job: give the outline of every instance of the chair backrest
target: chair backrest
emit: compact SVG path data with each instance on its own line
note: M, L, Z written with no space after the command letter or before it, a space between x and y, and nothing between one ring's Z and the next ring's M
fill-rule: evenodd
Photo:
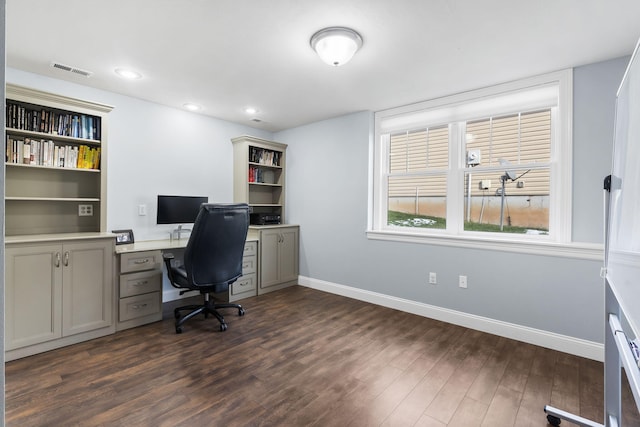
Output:
M219 286L216 292L224 291L226 286L242 275L242 262L249 223L249 208L247 204L225 204L203 203L200 208L184 253L184 264L189 283L198 286Z

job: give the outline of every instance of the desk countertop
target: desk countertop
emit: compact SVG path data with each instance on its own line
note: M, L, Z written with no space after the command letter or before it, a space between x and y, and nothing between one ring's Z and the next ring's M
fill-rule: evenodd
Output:
M141 241L130 244L120 245L116 245L115 250L116 254L121 254L125 253L138 252L150 250L164 250L185 248L189 239L187 238L178 239L171 240L167 239L163 240L159 240ZM257 233L250 230L247 237L247 241L257 241L258 237Z

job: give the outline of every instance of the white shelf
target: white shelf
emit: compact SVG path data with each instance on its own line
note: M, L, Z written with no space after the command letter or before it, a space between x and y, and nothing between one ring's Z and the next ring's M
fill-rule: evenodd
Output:
M50 166L36 165L15 163L9 162L5 162L6 167L30 168L34 168L50 170L61 171L69 171L84 172L95 173L99 173L102 171L99 169L77 168L56 167Z
M46 133L6 127L5 129L5 133L15 135L33 138L49 140L54 140L60 142L66 142L78 145L84 144L85 145L92 145L97 146L101 145L101 141L99 140L90 139L66 136L56 134Z
M99 169L60 167L9 162L5 162L5 237L33 235L37 240L40 236L51 235L63 236L81 233L101 233L106 231L106 174L107 118L112 106L85 101L14 85L6 84L6 105L12 105L7 110L12 116L5 127L5 149L8 141L24 141L28 139L35 141L52 141L56 147L71 146L81 151L81 147L89 147L93 154L100 151ZM22 126L25 122L34 125L36 111L44 112L39 118L53 127L59 117L75 116L92 118L85 125L85 138L39 131L38 127ZM93 215L79 215L79 204L91 205ZM22 127L38 130L18 129ZM98 139L91 139L86 136L91 136Z
M263 168L282 169L284 168L282 166L266 164L252 162L248 162L248 165L251 166L259 167Z
M51 202L98 202L101 200L98 198L70 198L48 197L19 197L5 196L5 200L18 201L28 201Z
M285 219L285 195L286 151L287 145L246 135L231 139L234 146L234 201L248 203L255 214L262 214L279 215L283 223ZM268 163L261 163L258 158L267 159ZM276 164L271 165L271 158Z
M277 187L282 187L282 185L280 184L267 183L259 182L250 182L247 184L254 186L252 185L258 186Z

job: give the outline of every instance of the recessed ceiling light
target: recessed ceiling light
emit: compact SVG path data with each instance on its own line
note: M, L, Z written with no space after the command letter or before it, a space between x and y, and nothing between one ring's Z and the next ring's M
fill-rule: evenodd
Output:
M248 114L256 114L259 110L257 108L253 107L246 107L244 111Z
M129 69L121 68L116 68L115 71L119 76L124 78L126 79L133 80L142 78L142 74L138 72Z
M201 106L193 103L187 103L183 104L183 107L191 111L197 111L201 109Z

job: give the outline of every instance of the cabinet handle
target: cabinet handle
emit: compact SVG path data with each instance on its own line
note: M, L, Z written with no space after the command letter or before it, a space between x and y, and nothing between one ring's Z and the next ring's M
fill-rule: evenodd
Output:
M134 263L139 265L140 264L144 264L149 262L150 261L147 257L147 259L137 260L134 261Z
M61 252L56 252L55 259L55 267L60 267L61 258L60 253Z
M132 306L133 309L137 309L136 310L141 308L145 308L148 304L144 303L146 304L137 304Z
M68 266L69 264L69 251L65 251L64 258L64 266Z
M141 286L146 284L149 282L146 280L142 280L144 281L139 281L135 283L133 283L133 286Z

